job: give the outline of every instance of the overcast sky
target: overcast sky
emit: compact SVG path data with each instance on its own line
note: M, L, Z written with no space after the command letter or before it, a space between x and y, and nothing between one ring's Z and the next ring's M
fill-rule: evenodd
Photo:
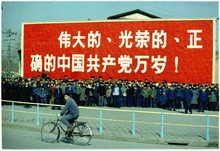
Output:
M167 19L204 18L219 18L218 5L218 1L208 1L196 2L198 1L188 2L190 1L185 2L171 1L172 2L165 1L157 2L141 1L137 2L133 1L94 1L85 2L71 1L66 2L60 1L61 2L46 1L48 2L39 1L33 2L35 1L28 2L26 1L20 2L4 1L1 3L2 7L2 31L4 32L10 29L14 32L17 32L17 35L12 37L16 39L12 43L12 48L16 49L20 49L20 41L22 22L40 22L73 21L85 21L89 19L94 20L106 20L108 16L110 16L137 9L139 9L151 14L158 16L162 18ZM7 49L7 41L4 41L3 40L2 49ZM4 40L6 35L4 33L2 39Z

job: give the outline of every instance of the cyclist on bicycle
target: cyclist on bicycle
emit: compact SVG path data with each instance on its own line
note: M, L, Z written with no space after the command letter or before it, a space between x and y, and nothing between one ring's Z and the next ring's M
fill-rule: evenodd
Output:
M71 98L68 93L65 93L64 96L64 100L66 100L66 101L65 105L63 109L58 115L58 116L62 116L60 120L61 120L63 124L67 127L66 134L67 136L70 130L71 132L71 124L69 122L70 120L74 120L75 121L79 116L79 110L77 105L75 101L73 101L75 100Z

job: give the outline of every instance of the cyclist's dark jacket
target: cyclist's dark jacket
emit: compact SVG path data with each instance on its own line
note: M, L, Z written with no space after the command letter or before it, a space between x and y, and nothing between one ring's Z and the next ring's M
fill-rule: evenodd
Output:
M66 112L67 110L67 114L69 114L73 115L74 118L77 118L79 115L79 110L77 105L75 101L71 98L68 99L68 101L67 99L64 107L60 114L63 116Z

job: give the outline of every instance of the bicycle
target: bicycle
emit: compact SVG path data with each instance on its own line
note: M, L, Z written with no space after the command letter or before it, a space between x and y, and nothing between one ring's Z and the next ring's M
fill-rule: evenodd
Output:
M88 126L86 122L70 121L71 125L71 130L68 135L69 140L70 139L72 138L73 142L77 144L78 145L85 145L89 144L90 141L92 137L92 131L90 127ZM63 127L61 126L61 122L59 118L59 116L55 122L48 122L43 125L41 129L41 140L44 141L51 143L58 142L59 142L60 134L60 128L65 134L65 131Z

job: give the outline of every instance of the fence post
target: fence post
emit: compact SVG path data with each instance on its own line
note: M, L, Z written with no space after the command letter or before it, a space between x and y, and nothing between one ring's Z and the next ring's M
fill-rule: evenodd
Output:
M100 106L100 128L99 129L101 135L102 133L102 108Z
M161 127L160 138L164 138L164 113L162 111L161 116Z
M37 113L36 112L37 118L36 125L39 126L39 103L37 103L36 111Z
M11 121L13 124L14 120L14 101L12 101L12 119Z
M206 115L206 140L208 143L209 139L209 115Z
M132 136L135 136L135 113L133 107L132 110Z

